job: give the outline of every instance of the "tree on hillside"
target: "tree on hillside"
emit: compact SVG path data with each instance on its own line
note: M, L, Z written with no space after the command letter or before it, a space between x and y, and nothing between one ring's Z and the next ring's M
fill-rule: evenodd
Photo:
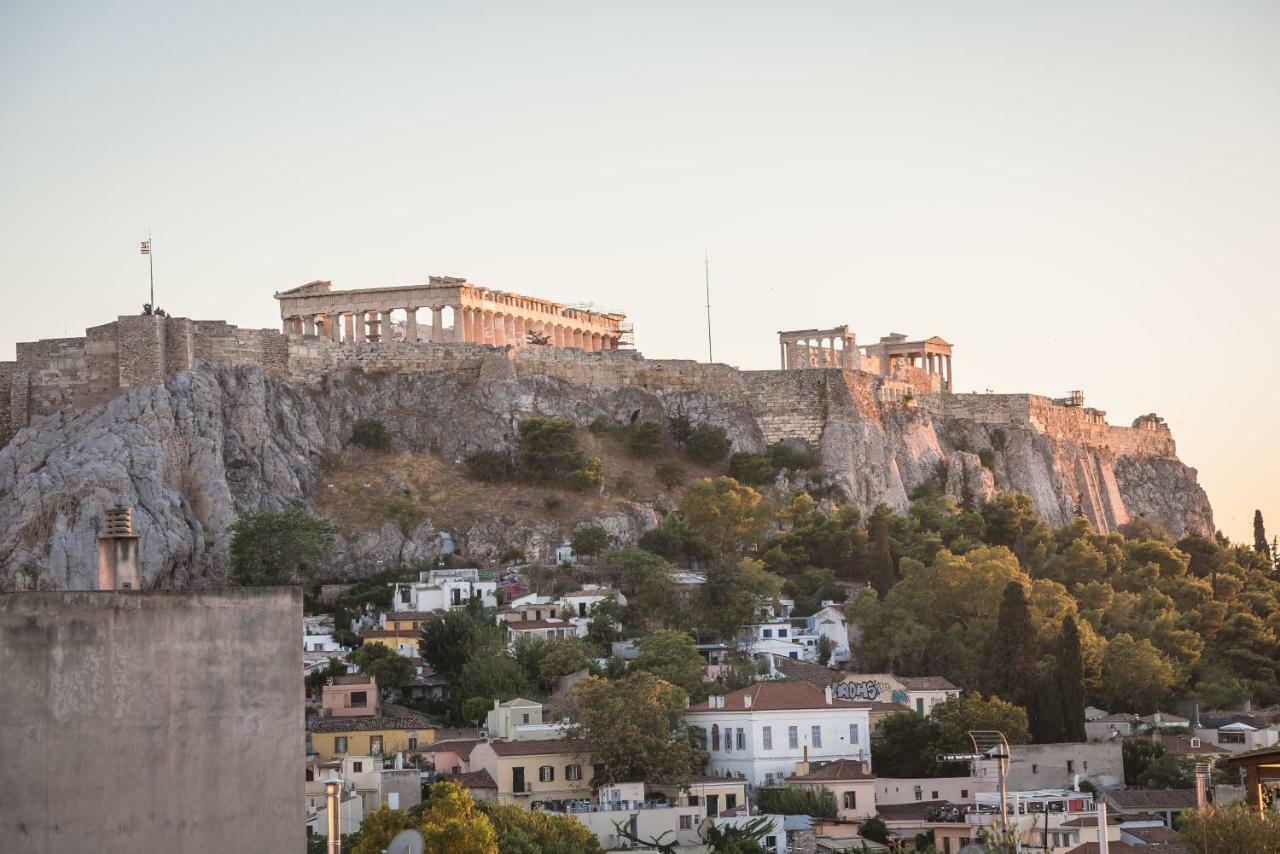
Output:
M599 554L608 547L612 538L605 529L594 525L589 525L578 528L573 531L570 540L573 549L579 556L591 556Z
M453 781L441 781L432 785L427 807L422 811L418 827L425 839L424 854L499 854L496 831L490 819L481 811L466 789Z
M352 850L352 854L382 854L387 848L398 833L414 826L414 821L406 812L391 808L385 804L378 809L366 815L361 823L358 843Z
M480 615L468 608L450 610L441 616L424 622L419 641L420 655L437 673L452 682L457 680L470 658L481 648L500 648L504 646L501 634L496 627L486 624Z
M709 543L720 558L739 556L752 546L763 533L770 520L769 509L759 492L728 477L720 477L713 479L703 479L688 486L682 499L681 510L685 521Z
M230 527L231 581L239 586L274 586L301 583L309 585L335 539L336 529L328 521L312 516L299 506L294 505L282 510L261 510L254 512L242 512Z
M727 638L733 638L741 626L755 621L761 601L776 602L783 585L782 579L765 569L760 561L745 559L735 563L720 560L707 569L705 584L700 585L696 598L699 629Z
M523 475L534 482L552 483L566 481L573 472L583 468L586 463L586 458L579 448L575 425L568 418L558 417L529 417L519 422L517 443L520 468Z
M584 643L576 637L562 640L548 642L550 648L540 661L537 677L540 686L547 691L555 689L559 679L589 667L590 661Z
M603 849L594 834L581 822L572 816L527 809L514 804L502 805L480 801L479 809L491 822L496 833L498 849L503 854L603 854Z
M1256 509L1253 520L1254 548L1259 554L1268 559L1272 558L1270 546L1268 542L1263 517L1260 509Z
M783 592L795 602L795 615L811 615L820 609L822 601L829 600L843 604L845 597L845 588L838 583L832 570L809 567L798 575L788 579L784 584Z
M878 505L872 512L868 522L868 534L870 541L869 580L872 586L883 600L898 579L891 547L889 532L889 523L890 511L883 505Z
M710 465L723 461L730 453L732 445L724 429L714 425L703 423L692 429L683 442L685 449L693 459L705 465ZM679 432L673 429L673 435Z
M476 698L484 699L489 706L495 701L505 702L528 692L530 687L527 673L514 658L504 652L490 651L472 657L464 667L454 687L453 696L455 705Z
M665 559L639 548L607 550L596 563L596 574L617 589L627 598L627 616L636 622L649 621L659 624L669 624L678 610L675 598L671 566ZM631 630L638 626L626 626Z
M686 697L683 690L645 671L637 671L620 680L610 681L595 677L589 678L578 687L573 735L601 768L595 779L597 785L628 781L682 783L689 779L705 757L690 742L683 721Z
M1030 731L1026 710L997 696L985 697L979 693L973 693L951 698L933 707L931 718L939 725L943 752L966 752L972 748L967 732L977 730L993 730L1002 732L1010 745L1025 744L1030 741Z
M706 662L698 651L692 638L686 632L674 630L662 630L641 638L638 642L639 654L632 664L633 671L645 671L682 689L696 702L702 699L707 690L704 681Z
M935 776L937 768L936 758L939 733L937 722L910 711L886 716L872 732L871 739L872 766L879 777L906 778Z
M1136 639L1128 633L1119 633L1108 642L1103 660L1102 684L1100 690L1102 702L1112 711L1128 711L1141 714L1149 714L1164 705L1177 679L1176 672L1167 658L1147 639Z
M1036 635L1032 622L1024 584L1019 580L1012 580L1005 587L998 616L987 654L986 683L988 693L995 694L1025 708L1033 698L1037 682L1036 653Z
M394 691L415 677L415 668L408 658L399 654L393 649L383 644L369 643L354 650L348 657L349 662L359 667L362 672L374 677L381 692Z
M1057 699L1062 710L1063 720L1062 740L1070 742L1082 742L1086 740L1084 724L1085 690L1080 634L1074 618L1068 615L1064 620L1057 647L1056 662Z

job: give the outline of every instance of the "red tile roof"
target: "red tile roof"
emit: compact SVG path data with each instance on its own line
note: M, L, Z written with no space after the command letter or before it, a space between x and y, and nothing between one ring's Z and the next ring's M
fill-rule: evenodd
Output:
M448 752L456 752L464 760L469 760L472 751L476 745L483 742L479 739L461 739L455 740L438 741L419 751L423 753Z
M459 784L468 789L497 789L497 785L488 771L482 769L477 771L441 775L443 779L450 780Z
M549 739L545 740L517 741L490 741L489 745L497 755L503 756L549 755L554 754L587 754L584 746L579 742L569 739Z
M690 707L689 712L713 711L718 712L742 712L782 710L833 709L870 709L871 705L836 699L827 702L824 690L807 682L768 681L756 683L746 688L737 690L723 696L724 706L714 708L709 705L710 699ZM744 701L750 697L750 707Z
M875 775L865 771L862 763L856 760L840 759L822 766L803 775L793 775L786 778L788 781L799 782L845 781L854 780L875 780Z
M538 629L546 629L563 628L574 629L573 624L566 621L529 620L531 621L508 621L504 624L514 631Z
M1106 792L1105 797L1118 810L1122 812L1137 810L1182 810L1196 806L1196 793L1194 789L1163 789L1157 790L1135 789L1114 789Z

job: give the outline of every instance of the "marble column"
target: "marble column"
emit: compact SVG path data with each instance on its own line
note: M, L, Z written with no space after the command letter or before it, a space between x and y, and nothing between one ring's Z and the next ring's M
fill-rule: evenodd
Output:
M430 310L432 315L431 322L431 330L429 336L429 340L433 342L441 342L444 340L442 327L443 323L443 307L434 307ZM454 321L455 327L460 327L460 320L458 312L454 311Z
M418 336L417 307L410 307L405 309L406 315L406 323L405 340L408 342L418 342Z
M315 318L311 315L306 315L303 319L304 326L303 333L305 335L312 336L316 334Z
M366 312L362 311L353 312L354 340L358 343L363 343L367 341L367 319Z
M354 338L354 317L352 313L348 312L343 312L340 316L342 320L344 338L346 342L352 342Z

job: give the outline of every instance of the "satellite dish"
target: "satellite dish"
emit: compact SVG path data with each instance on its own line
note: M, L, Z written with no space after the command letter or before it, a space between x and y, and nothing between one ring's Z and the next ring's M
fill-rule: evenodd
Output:
M385 851L389 854L423 854L425 846L425 841L421 832L416 829L411 828L402 831L395 836Z

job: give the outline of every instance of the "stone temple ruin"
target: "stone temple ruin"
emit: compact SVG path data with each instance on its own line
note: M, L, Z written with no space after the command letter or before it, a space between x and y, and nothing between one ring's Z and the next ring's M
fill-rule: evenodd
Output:
M855 335L846 324L835 328L798 330L778 332L783 370L814 368L842 368L848 370L858 370L881 377L903 390L913 389L925 393L951 393L954 389L952 374L952 345L936 335L926 340L908 341L906 335L894 332L874 344L859 348Z

